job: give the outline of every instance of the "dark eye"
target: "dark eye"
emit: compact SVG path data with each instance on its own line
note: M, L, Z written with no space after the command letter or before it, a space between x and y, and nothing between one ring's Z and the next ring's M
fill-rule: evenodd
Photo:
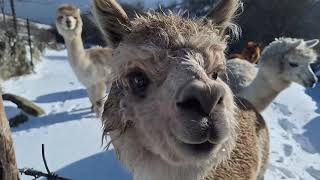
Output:
M133 91L131 92L137 96L142 97L142 98L146 96L146 91L150 83L150 81L146 75L142 72L138 71L137 72L133 72L128 75L129 84L130 88Z
M289 65L292 67L298 67L298 64L296 63L289 62Z
M217 80L219 73L215 72L211 74L213 75L212 76L211 75L212 79Z
M289 65L292 67L298 67L299 65L300 64L294 63L289 62Z

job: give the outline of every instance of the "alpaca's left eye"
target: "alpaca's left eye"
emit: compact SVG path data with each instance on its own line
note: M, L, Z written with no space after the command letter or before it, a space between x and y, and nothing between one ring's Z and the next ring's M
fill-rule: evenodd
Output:
M217 80L219 73L215 72L213 73L212 73L211 77L213 78L211 79Z
M296 63L289 62L291 63L288 64L292 67L298 67L298 64Z
M141 97L145 97L146 95L146 91L150 83L150 81L146 75L142 72L138 71L139 72L133 72L128 75L129 85L134 95Z

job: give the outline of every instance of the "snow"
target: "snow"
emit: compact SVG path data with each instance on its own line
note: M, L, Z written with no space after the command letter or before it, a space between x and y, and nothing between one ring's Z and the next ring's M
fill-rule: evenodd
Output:
M45 109L47 115L39 118L32 118L26 123L12 129L19 168L29 167L45 171L41 156L41 144L45 144L46 156L50 170L56 172L62 176L78 180L97 180L101 179L120 180L128 180L132 179L130 175L117 160L113 150L106 151L101 143L102 139L101 123L90 111L90 104L84 88L76 79L68 63L66 50L60 51L47 50L44 55L42 62L38 65L34 74L12 79L3 83L4 91L21 95L33 101ZM319 139L320 133L320 86L307 90L296 84L292 84L292 86L280 94L272 104L262 113L266 120L269 127L271 140L270 163L266 176L267 180L283 179L294 180L320 180L320 143ZM5 106L7 113L11 117L19 113L13 105L6 102ZM22 176L22 180L28 180L32 178Z
M102 179L102 177L117 177L124 180L129 177L128 173L116 160L112 150L106 152L102 143L102 131L100 122L90 110L90 103L87 97L84 87L78 82L71 69L68 63L65 51L58 52L54 51L47 51L44 56L43 62L36 68L36 73L34 74L12 79L4 83L4 91L18 94L32 100L40 106L46 111L47 115L39 118L34 118L16 128L12 129L15 145L18 164L19 168L31 167L37 170L45 171L41 155L41 144L45 144L45 151L49 167L51 171L57 171L59 175L74 179L91 179L93 173L95 179ZM12 104L5 102L5 108L10 118L18 113ZM32 179L23 176L22 179Z
M320 107L319 85L314 89L305 90L304 88L296 84L292 84L290 88L281 93L272 104L271 106L262 113L268 124L270 131L271 143L270 160L271 164L265 179L292 179L319 180L320 160L320 144L319 137L320 119L319 115Z

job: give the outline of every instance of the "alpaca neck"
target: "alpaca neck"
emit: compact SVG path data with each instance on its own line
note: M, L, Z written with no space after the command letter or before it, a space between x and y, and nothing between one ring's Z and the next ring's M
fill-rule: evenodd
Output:
M168 162L158 155L153 153L148 150L138 142L135 140L139 138L133 132L132 134L129 130L126 132L128 136L122 136L118 141L114 141L114 146L119 148L115 149L121 149L121 151L118 151L120 160L127 165L130 170L133 174L134 180L201 180L205 179L200 175L206 174L205 171L210 169L210 165L212 162L208 162L203 165L199 165L194 164L190 165L174 165ZM119 137L117 133L115 136L111 135L112 138Z
M75 35L72 39L64 38L65 40L65 42L68 52L69 59L71 64L75 66L79 65L81 63L80 59L84 59L83 58L85 55L85 50L83 44L83 42L80 35L76 36Z
M159 157L149 157L151 158L144 162L143 161L143 165L139 167L134 168L134 180L188 180L201 180L205 179L201 175L205 174L204 170L202 170L206 168L195 167L193 166L186 166L182 167L169 164L165 162Z
M250 101L256 108L259 112L262 112L267 106L271 104L273 100L277 97L279 93L288 87L289 87L290 83L291 82L285 82L280 79L274 78L276 79L270 79L270 77L266 71L264 71L263 67L260 67L259 71L256 77L250 85L242 90L237 96L242 97Z

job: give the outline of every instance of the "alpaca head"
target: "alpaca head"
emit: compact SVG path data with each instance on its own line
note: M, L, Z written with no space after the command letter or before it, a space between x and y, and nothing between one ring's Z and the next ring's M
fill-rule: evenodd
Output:
M262 53L262 57L260 62L260 66L267 75L272 77L274 77L270 79L276 79L289 84L292 82L295 82L303 86L308 87L313 87L318 80L311 68L310 65L316 61L317 57L316 52L312 48L318 44L319 40L316 39L314 40L305 41L302 39L284 38L276 39L276 40L266 47Z
M80 14L80 9L77 8L71 5L63 5L59 7L57 11L56 24L57 29L60 34L65 38L69 39L75 36L76 35L81 35L82 29L82 22Z
M256 43L256 42L251 41L249 42L248 42L245 48L242 53L245 57L248 60L252 63L256 63L260 57L261 51L260 47L261 45L260 43Z
M103 118L105 129L105 134L110 133L113 140L113 144L120 155L121 160L127 159L130 153L137 152L137 148L145 152L130 158L137 159L150 154L161 159L168 164L185 165L204 164L205 162L218 163L225 159L229 154L234 146L236 124L234 118L235 107L232 92L226 84L218 78L218 74L224 72L226 68L224 51L227 44L227 37L224 33L239 4L238 0L225 0L214 13L210 13L211 19L188 20L172 13L166 14L150 13L145 16L139 16L130 22L120 6L113 0L95 0L94 7L94 13L100 27L110 42L115 48L113 56L113 70L115 82L106 103Z

